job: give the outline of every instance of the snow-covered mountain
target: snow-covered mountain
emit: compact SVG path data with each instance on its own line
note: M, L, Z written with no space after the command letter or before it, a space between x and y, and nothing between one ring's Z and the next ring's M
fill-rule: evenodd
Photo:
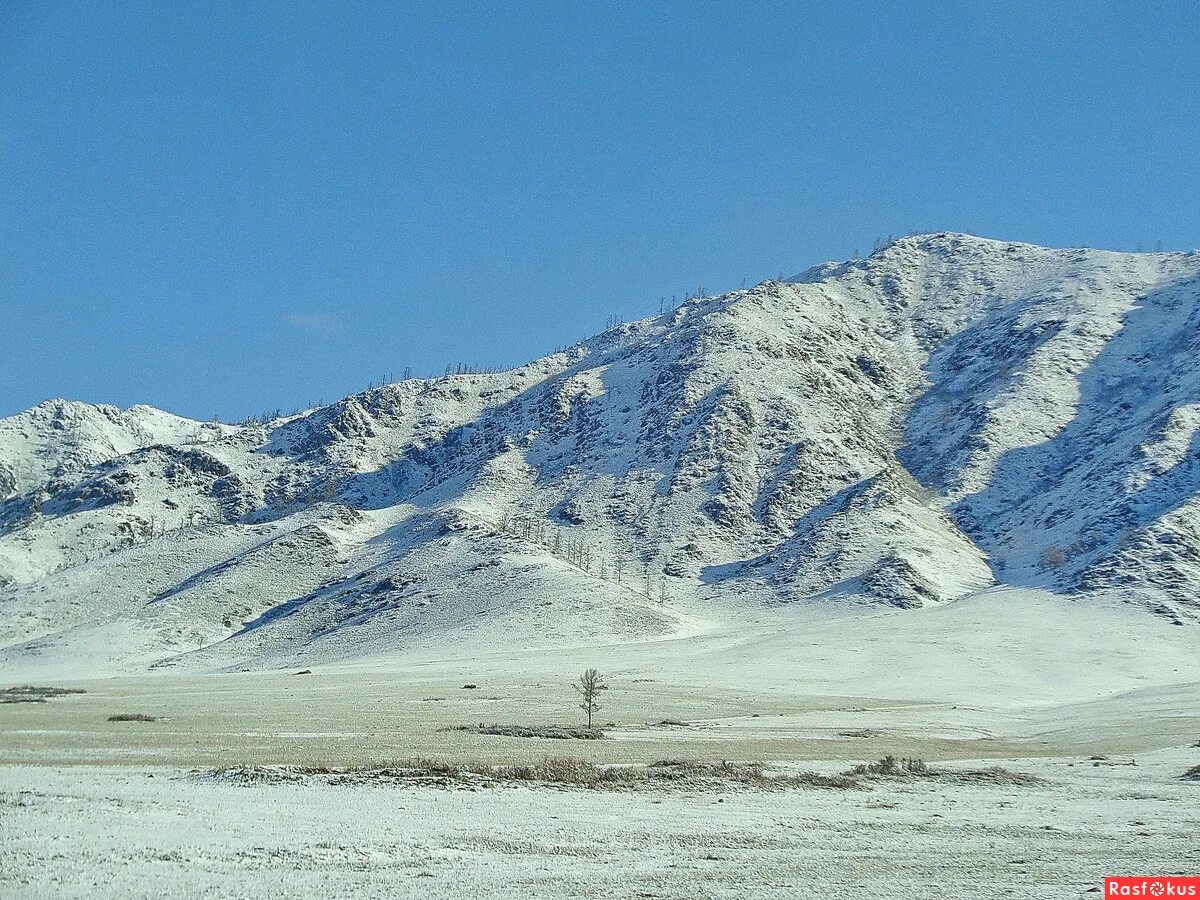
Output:
M1200 614L1200 263L1200 255L1050 249L952 234L906 237L862 260L819 266L792 279L688 302L664 315L625 325L512 371L401 381L283 420L238 426L194 422L141 406L128 411L56 400L0 422L0 648L0 660L71 659L89 664L253 665L315 653L344 657L455 641L483 629L535 647L572 635L654 638L693 628L704 605L774 602L866 603L908 608L950 602L997 582L1088 596L1117 595L1183 622Z

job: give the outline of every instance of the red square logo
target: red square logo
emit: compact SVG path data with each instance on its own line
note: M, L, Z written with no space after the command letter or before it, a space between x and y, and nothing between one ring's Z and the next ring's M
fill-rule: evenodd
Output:
M1194 898L1200 900L1200 876L1161 875L1157 876L1106 876L1104 880L1104 898L1143 898L1143 900L1171 900L1171 898Z

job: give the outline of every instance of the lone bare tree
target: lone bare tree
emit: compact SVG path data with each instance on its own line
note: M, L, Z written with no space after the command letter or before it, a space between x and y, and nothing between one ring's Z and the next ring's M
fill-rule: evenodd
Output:
M581 697L580 708L587 713L587 727L591 730L593 713L601 709L599 699L602 692L608 689L608 685L601 674L595 668L589 668L582 675L574 687Z

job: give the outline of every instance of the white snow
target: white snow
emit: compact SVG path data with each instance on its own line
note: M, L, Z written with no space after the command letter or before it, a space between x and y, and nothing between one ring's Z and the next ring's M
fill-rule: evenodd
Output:
M8 826L0 849L0 893L9 898L179 897L298 898L486 898L649 897L672 898L852 898L856 900L1017 896L1043 900L1092 896L1106 875L1194 872L1198 825L1194 785L1175 780L1183 760L1178 753L1140 759L1138 767L1094 766L1081 759L1021 760L1009 764L1047 779L1047 784L1025 788L933 782L880 782L870 791L614 793L512 788L476 790L282 784L248 787L198 779L171 770L0 768L0 809Z
M741 627L766 604L813 606L814 621L881 606L912 610L968 601L994 584L1052 592L1082 610L1124 601L1167 622L1193 622L1200 585L1200 369L1200 254L1138 254L1049 249L951 234L904 237L864 260L820 266L794 279L689 302L661 316L622 326L511 372L455 375L383 386L286 419L237 427L194 422L140 406L127 411L56 400L1 422L0 426L0 671L95 674L156 670L201 671L410 654L427 647L483 646L497 634L515 648L638 642Z
M1178 776L1200 761L1200 631L1194 626L1200 582L1200 256L1043 249L956 235L906 237L873 256L715 298L702 298L510 372L402 381L279 421L235 427L56 401L0 422L0 685L31 682L85 689L44 703L0 704L0 895L6 898L127 897L899 897L1087 897L1106 874L1196 871L1199 785ZM310 782L243 785L202 774L227 765L380 766L419 756L466 762L535 761L557 753L620 766L671 758L754 760L830 773L893 753L956 769L1000 764L1045 779L1035 786L943 779L879 781L866 791L652 788L613 792L534 786L467 789ZM606 673L605 740L553 741L446 731L475 722L577 723L570 679L591 665ZM130 712L157 717L151 722L110 721Z

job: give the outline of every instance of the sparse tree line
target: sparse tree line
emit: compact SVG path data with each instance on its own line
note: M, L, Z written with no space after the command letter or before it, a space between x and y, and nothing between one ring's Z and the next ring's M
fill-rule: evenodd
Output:
M912 229L899 236L891 234L885 236L877 236L872 246L872 254L888 248L902 238L933 233L933 229L927 228ZM1159 240L1154 243L1152 252L1159 253L1164 251L1163 241ZM1132 252L1139 253L1148 252L1142 242L1137 242ZM855 248L851 259L860 259L859 249ZM964 231L960 233L978 237L972 232Z
M280 408L246 416L239 424L245 427L268 424L285 416L294 416L305 410L326 405L322 398L284 413ZM502 366L459 362L446 364L442 377L454 375L488 375L499 374L507 369ZM899 236L892 234L877 236L872 245L871 254L888 248L904 237L930 233L928 229L912 229ZM376 381L369 381L366 389L371 390L395 383L423 378L414 375L411 367L406 366L398 379L394 372L383 376ZM676 295L659 297L658 314L662 315L669 309L675 309L679 304ZM707 298L708 294L704 285L699 285L693 293L685 290L683 302ZM625 322L625 318L617 313L606 317L604 331L612 330ZM1165 249L1160 239L1154 243L1153 252L1160 253ZM560 345L551 350L551 355L563 352L569 347ZM1140 241L1133 252L1140 253L1147 252ZM860 259L860 249L855 247L851 259ZM782 282L786 276L780 270L774 279ZM199 443L205 440L198 431L193 442ZM221 421L215 414L211 421L216 425ZM745 289L747 279L743 277L740 288Z
M322 398L296 407L286 412L281 407L248 415L236 424L245 427L268 424L281 418L295 416L308 409L320 408L327 402ZM458 362L446 364L442 377L469 375L493 375L507 371L507 367L492 364L484 365L473 363ZM397 383L428 378L435 381L438 376L424 376L414 375L412 368L406 365L398 379L393 371L367 383L366 390L372 390ZM660 298L658 308L659 316L679 305L676 295L671 295L669 302L665 296ZM614 313L605 320L605 332L625 323L624 317ZM684 292L684 302L706 298L708 294L704 286L700 285L694 293ZM554 347L550 355L564 352L570 347L562 345ZM193 442L198 443L205 442L198 430ZM214 414L211 419L212 424L221 424L220 417ZM777 280L784 279L781 271ZM741 284L745 288L745 278Z
M513 516L505 513L498 524L498 531L540 546L557 558L594 577L615 582L643 595L650 601L664 606L670 599L665 576L653 573L648 563L643 565L641 573L632 572L625 557L619 554L607 555L595 548L585 533L572 529L557 527L539 517Z

